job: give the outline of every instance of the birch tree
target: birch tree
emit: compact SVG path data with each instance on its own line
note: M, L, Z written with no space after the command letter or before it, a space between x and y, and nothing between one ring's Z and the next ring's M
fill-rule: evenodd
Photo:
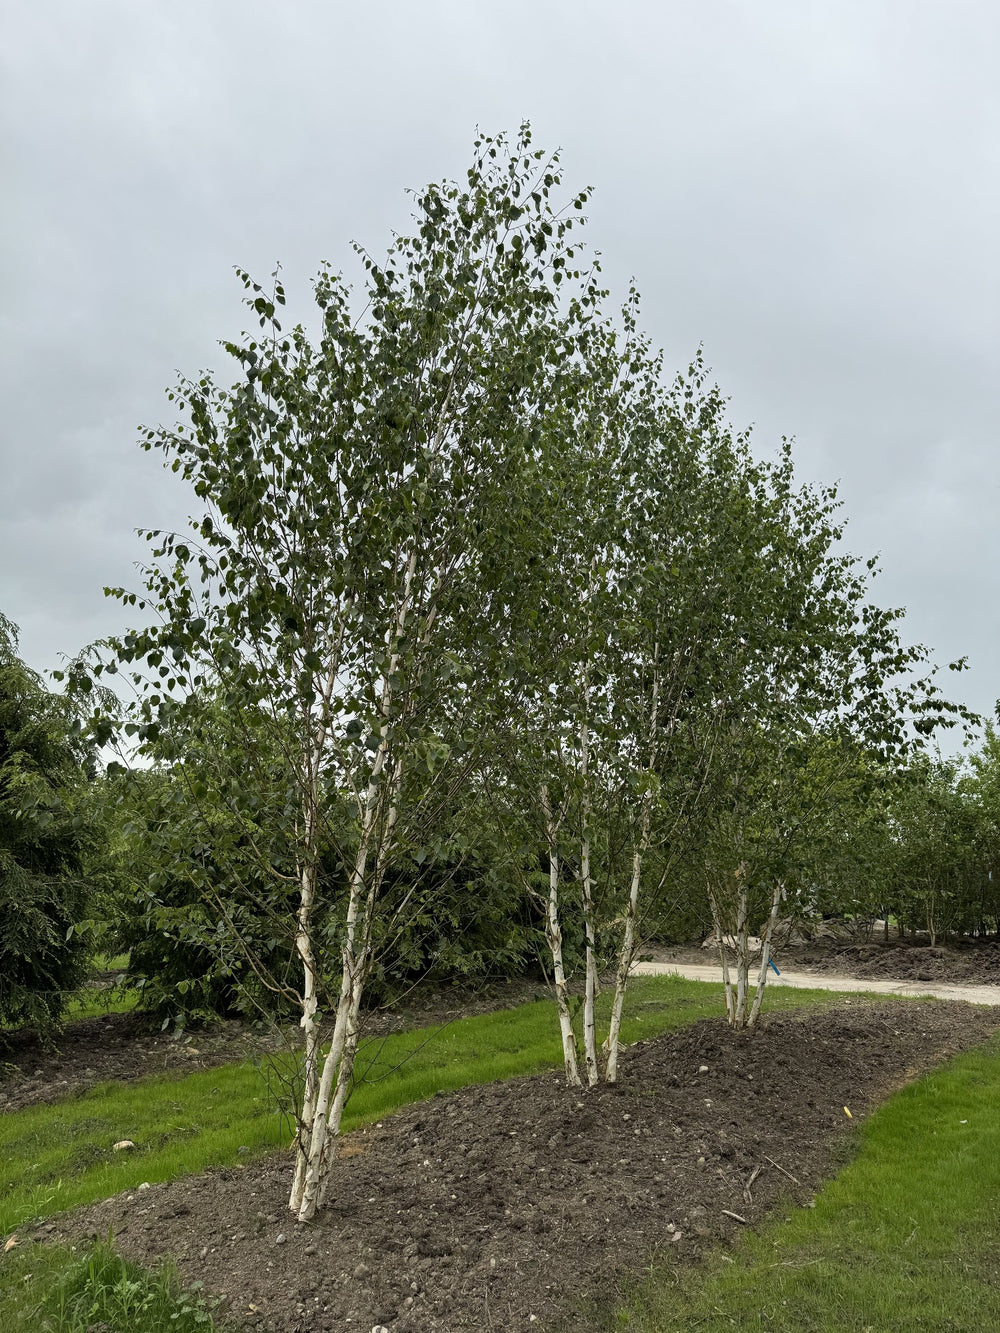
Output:
M366 279L360 302L332 269L324 268L314 286L321 327L314 340L303 326L281 328L285 294L279 277L267 288L240 274L261 332L224 345L241 370L237 383L221 389L210 375L180 382L172 397L189 418L186 426L148 432L143 440L189 481L206 508L193 522L194 538L157 533L142 595L117 590L118 597L157 614L158 624L113 642L118 661L130 670L141 700L132 727L139 743L153 743L167 721L176 726L210 686L233 716L252 712L282 753L292 830L304 1067L291 1210L304 1221L324 1202L358 1045L361 1001L380 924L386 875L394 857L425 855L437 812L467 775L480 741L476 726L487 687L470 668L484 636L494 635L541 481L541 439L553 390L597 299L593 277L579 267L574 230L587 196L562 197L559 161L534 149L525 126L516 141L482 137L465 184L432 185L415 196L415 231L397 240L381 264L359 248ZM322 850L334 847L346 886L338 921L331 922ZM329 814L346 801L352 814L346 831ZM340 954L328 994L330 943ZM321 1025L328 1014L334 1021L328 1046Z
M639 945L643 917L657 907L697 823L712 757L719 646L726 638L736 582L732 573L746 557L747 530L753 535L753 507L747 503L747 475L753 471L744 438L734 436L726 425L722 395L708 384L699 358L665 390L659 388L660 365L646 350L644 391L634 405L622 453L623 524L615 590L621 611L618 662L609 684L619 766L615 802L626 862L619 873L615 985L605 1049L607 1081L616 1081L626 990Z
M725 424L723 398L707 384L699 360L671 385L663 386L661 361L637 329L634 293L617 332L606 325L587 343L587 383L577 396L576 486L558 510L564 521L553 528L542 612L522 627L535 677L512 753L513 783L528 811L540 798L550 877L544 909L568 1081L580 1082L580 1039L586 1083L616 1080L626 989L639 943L642 916L657 903L697 817L711 755L718 694L732 655L725 644L747 588L737 571L752 564L762 541L758 513L763 474L750 458L745 437L734 437ZM584 964L581 1035L575 1032L560 916L572 886L578 891ZM610 954L616 964L615 985L603 1054L597 1048L595 1001L599 968Z
M595 1086L603 1075L597 1037L599 930L611 879L606 857L608 772L615 742L610 725L608 688L619 647L615 565L620 547L622 490L621 444L635 402L637 374L644 354L627 305L623 322L593 320L579 344L577 361L549 440L552 487L545 510L544 579L517 608L523 704L516 731L502 748L504 799L498 805L502 825L530 842L532 829L540 836L548 871L547 886L532 893L541 911L562 1040L567 1082ZM582 1031L576 1032L563 926L568 907L570 919L581 924L580 951L583 963Z
M751 457L746 436L733 435L725 419L725 401L709 380L699 358L670 384L664 384L661 359L637 330L634 303L625 310L626 350L617 399L605 422L605 466L612 471L615 523L603 536L600 570L603 580L594 652L607 643L611 654L593 660L601 706L585 694L589 732L599 735L604 756L601 804L606 824L602 841L606 857L601 876L602 934L616 970L601 1076L616 1081L627 985L640 944L643 919L662 902L701 818L720 714L718 699L730 661L728 639L747 587L739 572L752 564L760 543L761 468Z
M914 757L897 775L893 785L890 820L891 837L889 861L892 885L891 894L901 916L914 931L925 931L931 948L951 931L973 928L981 914L982 893L989 887L988 869L985 874L978 837L981 813L961 764L924 754Z
M705 880L724 972L728 1020L737 1029L755 1024L767 982L771 941L784 897L793 884L799 885L819 841L832 790L845 783L863 752L879 763L899 762L926 733L962 718L964 710L943 698L925 648L905 644L899 633L900 610L881 610L869 600L875 564L844 553L835 489L796 486L788 446L780 459L764 472L757 513L759 541L724 651L731 661L719 680L717 750L711 783L711 812L706 837ZM751 935L761 930L755 996L750 1001ZM735 952L735 976L731 978L727 945Z

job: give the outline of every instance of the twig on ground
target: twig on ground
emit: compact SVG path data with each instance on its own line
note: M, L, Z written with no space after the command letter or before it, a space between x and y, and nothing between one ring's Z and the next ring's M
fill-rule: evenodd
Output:
M753 1203L751 1191L753 1185L762 1170L762 1165L758 1164L753 1171L745 1184L743 1188L743 1196L746 1203L751 1204Z
M744 1225L748 1225L747 1220L738 1214L728 1209L721 1209L722 1213Z
M767 1162L785 1175L797 1185L801 1183L798 1179L770 1157L765 1154L764 1158Z

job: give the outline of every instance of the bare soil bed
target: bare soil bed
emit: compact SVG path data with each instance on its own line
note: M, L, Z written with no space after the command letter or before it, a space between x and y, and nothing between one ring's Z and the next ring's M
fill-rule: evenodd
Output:
M974 984L1000 984L1000 943L993 941L964 945L934 946L920 942L894 941L887 944L836 944L819 947L801 946L797 951L786 951L786 964L821 973L839 973L860 978L877 978Z
M176 1035L139 1013L110 1013L69 1023L62 1032L46 1040L29 1030L0 1031L0 1113L75 1095L100 1082L131 1081L158 1074L192 1072L300 1046L302 1033L296 1026L285 1032L232 1020ZM412 1027L442 1025L462 1017L511 1007L545 995L544 987L530 979L487 988L429 987L391 1008L375 1009L364 1015L363 1035L380 1035Z
M185 1278L227 1298L226 1309L235 1326L272 1333L319 1333L384 1326L394 1333L459 1333L463 1330L593 1330L596 1304L613 1297L623 1276L638 1272L654 1251L677 1263L688 1262L741 1228L780 1204L806 1203L843 1150L852 1125L892 1091L947 1056L984 1040L998 1026L995 1013L952 1002L850 1001L769 1016L750 1034L734 1034L715 1019L633 1047L625 1053L618 1087L569 1091L554 1074L466 1089L410 1108L345 1140L326 1211L310 1226L297 1225L286 1211L290 1155L123 1195L50 1224L39 1235L106 1236L112 1228L124 1253L146 1262L172 1253Z
M970 984L1000 985L1000 942L993 940L958 941L931 947L927 939L892 939L887 943L877 939L860 943L830 939L780 948L776 952L776 965L787 970L839 975L861 979L883 979ZM715 963L718 957L716 949L696 945L652 946L641 955L658 962Z

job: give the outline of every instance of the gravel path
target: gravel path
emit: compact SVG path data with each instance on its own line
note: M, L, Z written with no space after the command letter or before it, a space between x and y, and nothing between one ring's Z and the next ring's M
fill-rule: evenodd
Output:
M981 1005L1000 1006L1000 986L992 985L954 984L937 982L929 983L910 980L864 979L821 973L808 973L781 970L781 976L769 975L768 985L859 993L871 993L906 996L928 996L949 1000L959 1000ZM686 979L721 983L723 979L721 967L716 965L669 962L639 962L632 968L635 975L677 975Z

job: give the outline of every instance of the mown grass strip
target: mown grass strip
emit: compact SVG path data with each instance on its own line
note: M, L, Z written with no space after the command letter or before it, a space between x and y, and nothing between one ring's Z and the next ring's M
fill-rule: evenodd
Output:
M1000 1040L963 1055L892 1097L857 1133L857 1157L817 1195L815 1209L796 1209L789 1218L746 1236L732 1255L718 1254L701 1269L665 1269L652 1276L608 1325L632 1333L731 1333L732 1329L792 1333L982 1333L1000 1325Z
M113 1195L147 1181L154 1184L215 1166L231 1165L289 1144L291 1126L276 1108L265 1070L250 1061L178 1077L164 1075L131 1084L104 1083L63 1101L0 1116L0 1233L10 1232L30 1220ZM366 1078L349 1102L344 1128L381 1118L402 1106L447 1090L562 1066L554 1004L546 999L513 1009L457 1021L440 1030L417 1029L365 1044L357 1066ZM623 1037L628 1043L722 1013L722 986L670 977L636 978ZM768 992L767 1008L774 1010L844 999L828 992L775 989ZM112 1144L127 1138L138 1147L115 1153Z

